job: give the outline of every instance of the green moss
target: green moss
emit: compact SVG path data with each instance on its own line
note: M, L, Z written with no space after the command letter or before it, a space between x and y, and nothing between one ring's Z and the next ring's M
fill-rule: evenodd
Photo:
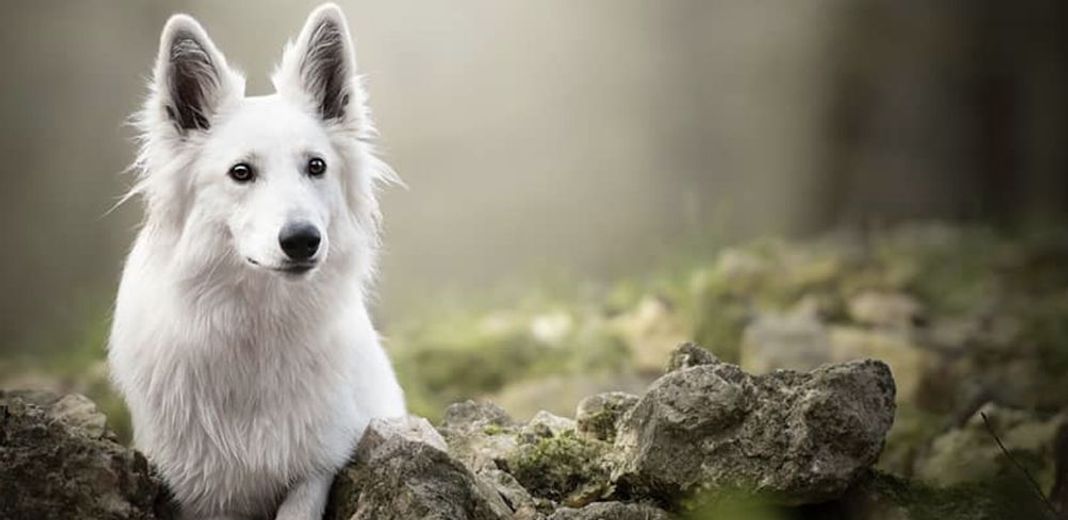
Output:
M577 437L572 431L567 431L558 436L541 438L533 443L520 446L506 461L508 471L527 489L536 496L561 501L581 501L581 497L600 494L607 490L609 471L604 457L610 446L605 442Z
M499 435L507 432L502 426L495 424L487 424L483 429L483 433L487 435Z
M618 418L618 414L615 410L606 409L586 416L583 420L583 424L580 426L583 431L592 433L597 438L610 442L614 441L616 430L616 422Z

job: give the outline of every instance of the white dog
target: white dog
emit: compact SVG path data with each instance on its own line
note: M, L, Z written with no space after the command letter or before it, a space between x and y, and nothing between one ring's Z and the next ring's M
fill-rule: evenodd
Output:
M405 415L404 397L370 320L365 302L378 242L379 217L375 186L392 178L391 170L373 156L368 140L373 133L344 15L334 4L315 9L295 42L290 42L272 79L277 93L262 97L244 97L244 78L232 69L199 24L187 15L172 16L163 31L150 95L137 120L143 141L136 165L140 177L131 194L143 197L147 215L126 264L117 300L109 348L111 376L129 404L136 444L156 464L179 502L184 518L320 518L333 476L345 462L372 417Z

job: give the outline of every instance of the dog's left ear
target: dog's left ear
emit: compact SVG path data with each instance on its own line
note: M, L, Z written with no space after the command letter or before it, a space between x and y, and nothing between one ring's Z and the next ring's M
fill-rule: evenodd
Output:
M359 117L360 89L356 75L356 63L350 35L343 13L336 4L324 4L310 14L297 40L287 45L282 61L272 79L280 95L296 97L314 109L324 121L333 122L353 121Z

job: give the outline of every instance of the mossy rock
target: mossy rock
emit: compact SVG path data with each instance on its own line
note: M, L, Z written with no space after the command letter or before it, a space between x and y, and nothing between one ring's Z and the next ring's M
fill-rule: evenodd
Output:
M606 460L610 445L604 442L577 436L574 431L565 431L559 435L540 438L533 442L520 445L506 460L506 468L532 495L562 502L571 506L581 506L600 497L608 491L610 470Z

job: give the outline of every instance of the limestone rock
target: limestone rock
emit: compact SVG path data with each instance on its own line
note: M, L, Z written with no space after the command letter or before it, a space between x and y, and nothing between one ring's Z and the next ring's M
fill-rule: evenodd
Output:
M106 416L97 410L96 405L88 398L79 394L67 394L60 398L50 406L50 413L57 418L73 426L83 429L88 435L98 438L103 438L111 432L106 428Z
M498 469L486 469L478 474L494 488L513 512L513 518L521 520L529 520L545 518L541 511L551 511L555 505L550 501L534 497L510 474Z
M447 520L494 520L512 517L512 512L492 486L474 475L460 462L448 455L442 438L425 419L413 417L372 420L356 449L353 462L341 470L334 483L327 518L356 520L367 519L399 519L418 518Z
M443 428L459 428L463 429L480 428L491 425L502 427L515 425L514 421L505 410L492 403L478 402L471 400L452 404L446 409L443 421Z
M464 464L473 472L477 473L487 470L495 470L518 445L517 437L518 425L503 409L491 403L479 403L471 401L450 405L446 411L441 431L448 444L450 453Z
M152 472L146 459L141 453L118 444L104 428L103 418L88 399L77 395L58 396L36 392L32 393L0 391L0 518L66 519L77 518L145 520L171 518L173 514L164 485Z
M577 431L580 435L607 442L613 442L616 436L619 422L623 415L637 404L639 397L623 392L607 392L587 397L578 403L576 414Z
M528 438L551 437L559 436L566 432L573 432L576 428L576 421L572 419L558 416L543 410L536 413L526 425L521 430L521 434Z
M85 433L94 438L100 438L107 437L114 441L113 432L107 428L107 420L105 415L99 411L95 403L85 396L78 393L58 394L47 391L35 390L0 390L0 398L19 398L28 403L44 408L49 416L60 420L70 426L82 429Z
M670 501L703 489L753 492L783 505L814 503L834 498L847 489L864 470L876 461L893 421L895 388L889 368L879 361L865 360L829 366L807 373L779 371L763 376L751 376L733 364L715 363L681 369L659 378L623 420L615 445L622 460L612 475L621 495L653 496Z
M689 367L714 363L718 361L715 355L694 343L687 342L680 345L673 350L670 355L667 370L669 372Z

